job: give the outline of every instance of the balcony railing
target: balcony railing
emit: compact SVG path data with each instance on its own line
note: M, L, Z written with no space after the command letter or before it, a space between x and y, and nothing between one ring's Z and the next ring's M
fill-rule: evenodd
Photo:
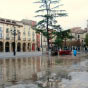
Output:
M3 39L1 36L0 39Z
M35 39L31 40L34 41L35 41Z
M19 38L18 36L18 40L21 40L20 36Z
M28 41L31 41L30 37L29 39L28 37Z
M26 38L23 38L23 41L26 41Z
M6 40L10 40L10 38L8 37L6 37Z

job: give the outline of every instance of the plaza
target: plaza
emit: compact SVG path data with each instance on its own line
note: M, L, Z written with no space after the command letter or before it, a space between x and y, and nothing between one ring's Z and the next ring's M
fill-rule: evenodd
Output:
M88 7L88 0L36 0L1 0L0 3L0 88L88 88L88 13L86 10Z
M43 86L45 88L53 88L53 87L62 88L62 86L70 86L67 88L71 88L69 87L76 85L77 87L78 88L79 84L79 83L74 81L76 76L78 78L80 82L83 87L83 88L87 88L85 87L86 86L88 86L85 82L85 85L84 87L83 83L84 83L86 79L87 73L88 67L87 69L88 57L88 53L85 54L81 53L76 56L76 57L72 55L64 56L49 56L49 59L47 55L41 55L41 52L31 52L29 55L26 51L26 53L16 54L18 56L14 56L4 57L0 58L0 88L18 88L16 87L23 88L21 87L25 88L26 86L36 88L42 88L39 85ZM48 82L48 77L49 77L49 81ZM47 87L47 83L48 83L48 87ZM71 84L74 83L74 85ZM69 85L67 84L70 83ZM83 74L85 75L82 75ZM77 76L78 75L80 76ZM84 80L81 80L82 79Z

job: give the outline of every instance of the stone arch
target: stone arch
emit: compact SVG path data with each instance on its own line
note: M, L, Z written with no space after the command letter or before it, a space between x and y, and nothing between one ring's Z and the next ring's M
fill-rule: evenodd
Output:
M23 52L26 52L26 43L23 43Z
M9 42L6 42L5 45L5 51L8 52L10 51Z
M35 43L32 43L32 51L35 51Z
M12 42L11 45L11 51L14 51L14 44L16 43Z
M0 52L3 52L3 42L0 41Z
M31 51L31 45L32 44L28 43L28 51Z
M17 51L20 52L21 50L21 43L17 43Z

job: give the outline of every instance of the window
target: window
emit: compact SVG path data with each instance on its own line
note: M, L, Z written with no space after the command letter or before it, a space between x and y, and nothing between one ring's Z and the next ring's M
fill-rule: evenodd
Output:
M20 34L20 30L18 33L18 40L21 40Z
M32 34L32 40L34 41L35 40L34 37L35 35L33 31Z
M6 33L9 33L9 28L7 28L6 31Z
M2 39L2 33L0 33L0 39Z
M31 27L29 25L29 31Z
M9 34L6 34L6 40L9 40L10 39Z
M19 33L19 30L17 30L17 33Z
M20 35L18 35L18 40L21 40Z
M28 31L28 36L30 36L30 31Z
M28 40L31 40L30 36L29 38L28 36Z
M1 40L3 36L2 35L2 27L0 27L0 38Z
M24 30L23 33L23 40L26 40L26 34Z
M23 35L25 35L26 34L24 30Z
M26 41L26 38L24 36L23 40Z
M0 27L0 34L2 31L2 27Z
M78 40L80 37L80 35L78 35Z
M35 36L34 32L33 31L32 36Z

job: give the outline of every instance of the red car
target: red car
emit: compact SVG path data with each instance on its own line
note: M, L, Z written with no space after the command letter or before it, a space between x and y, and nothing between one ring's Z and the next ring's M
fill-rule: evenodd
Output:
M72 53L72 51L70 50L61 50L60 52L59 50L59 55L71 55Z

